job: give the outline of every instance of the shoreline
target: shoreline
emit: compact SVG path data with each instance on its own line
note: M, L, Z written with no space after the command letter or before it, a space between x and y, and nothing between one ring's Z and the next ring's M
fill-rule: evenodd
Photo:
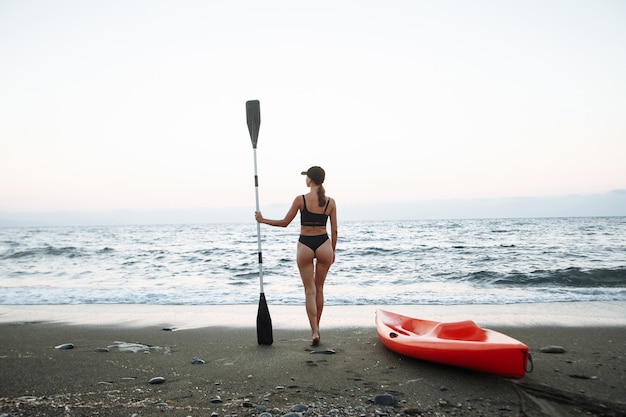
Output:
M467 305L358 305L325 306L321 324L323 328L352 327L374 327L375 311L379 309L388 310L414 317L438 321L453 321L472 320L481 326L500 326L515 327L538 326L583 326L626 327L626 300L605 302L573 302L490 305L473 304ZM0 305L0 323L23 322L47 322L77 325L111 325L137 327L160 325L178 329L187 329L220 326L242 327L255 326L258 304L234 305L157 305L135 304L76 304L72 305ZM274 328L295 329L308 328L304 306L270 305L269 309Z

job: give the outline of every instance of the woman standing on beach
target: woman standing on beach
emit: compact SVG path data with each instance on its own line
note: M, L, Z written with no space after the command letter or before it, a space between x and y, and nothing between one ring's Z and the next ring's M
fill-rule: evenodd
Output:
M260 212L255 213L257 222L279 227L288 227L299 210L301 217L301 227L299 240L297 246L297 262L305 292L305 305L312 332L312 345L317 346L320 342L319 324L324 304L323 286L330 267L335 262L335 252L338 235L336 205L334 199L326 197L323 185L325 178L325 172L320 166L314 166L301 173L306 176L306 184L311 190L306 194L297 196L283 219L279 220L272 220L264 218ZM327 221L330 217L331 235L330 240L327 231Z

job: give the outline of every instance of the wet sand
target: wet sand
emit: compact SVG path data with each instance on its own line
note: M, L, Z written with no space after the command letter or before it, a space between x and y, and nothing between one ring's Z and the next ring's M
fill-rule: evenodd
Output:
M1 306L0 319L0 415L13 416L257 416L263 413L280 416L293 412L306 416L574 416L579 415L626 416L626 326L620 324L607 326L571 326L537 323L525 326L488 325L527 344L533 357L534 370L521 379L513 380L404 357L388 350L379 342L372 315L370 325L344 325L341 320L323 329L321 346L310 347L310 335L303 323L306 319L301 309L274 309L274 342L272 346L257 346L255 327L243 325L233 327L184 325L185 320L178 319L178 326L163 324L160 317L122 324L108 324L116 306L101 306L101 323L94 324L95 319L74 317L74 322L54 320L35 320L18 307ZM543 353L540 348L553 345L563 347L566 353ZM58 349L54 346L72 343L74 349ZM165 380L159 384L149 384L150 380L159 376ZM352 307L326 310L336 314ZM21 313L27 320L16 320Z

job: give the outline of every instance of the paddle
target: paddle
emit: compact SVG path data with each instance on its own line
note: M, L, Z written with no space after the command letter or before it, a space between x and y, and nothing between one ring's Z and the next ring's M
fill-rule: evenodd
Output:
M260 223L257 222L258 263L259 267L260 293L260 297L257 318L257 339L259 345L272 345L273 341L271 319L264 292L263 285L263 278L262 257L261 244ZM259 197L258 186L257 163L256 152L260 122L260 102L257 100L246 101L246 107L247 123L253 147L254 161L254 175L256 203L256 211L259 211Z

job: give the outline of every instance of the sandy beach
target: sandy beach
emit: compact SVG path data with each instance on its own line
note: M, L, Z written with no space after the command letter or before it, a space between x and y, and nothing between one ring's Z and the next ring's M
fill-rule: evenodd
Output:
M375 307L357 306L327 308L328 324L323 330L321 346L312 349L302 307L270 307L275 324L273 346L257 346L255 326L242 320L234 327L224 327L224 317L247 318L254 313L254 306L204 306L196 308L169 306L0 306L0 416L257 416L267 412L275 417L293 413L304 416L578 416L626 416L626 332L624 303L614 303L607 308L597 304L552 305L554 317L543 322L536 317L530 325L507 324L507 307L493 308L475 321L480 325L505 333L529 345L535 368L522 379L513 380L408 358L389 351L378 340L373 319ZM556 312L572 309L594 322L588 311L602 317L610 325L563 323ZM449 309L455 314L474 319L472 306ZM200 308L206 315L203 326L190 319ZM363 317L363 311L370 311L366 318L347 323L337 315ZM565 353L542 353L545 346L562 346ZM439 309L426 310L430 318L437 319ZM403 306L395 310L418 310L414 307ZM131 307L135 313L135 321L128 317ZM55 348L70 343L73 349ZM523 316L525 307L517 306Z

